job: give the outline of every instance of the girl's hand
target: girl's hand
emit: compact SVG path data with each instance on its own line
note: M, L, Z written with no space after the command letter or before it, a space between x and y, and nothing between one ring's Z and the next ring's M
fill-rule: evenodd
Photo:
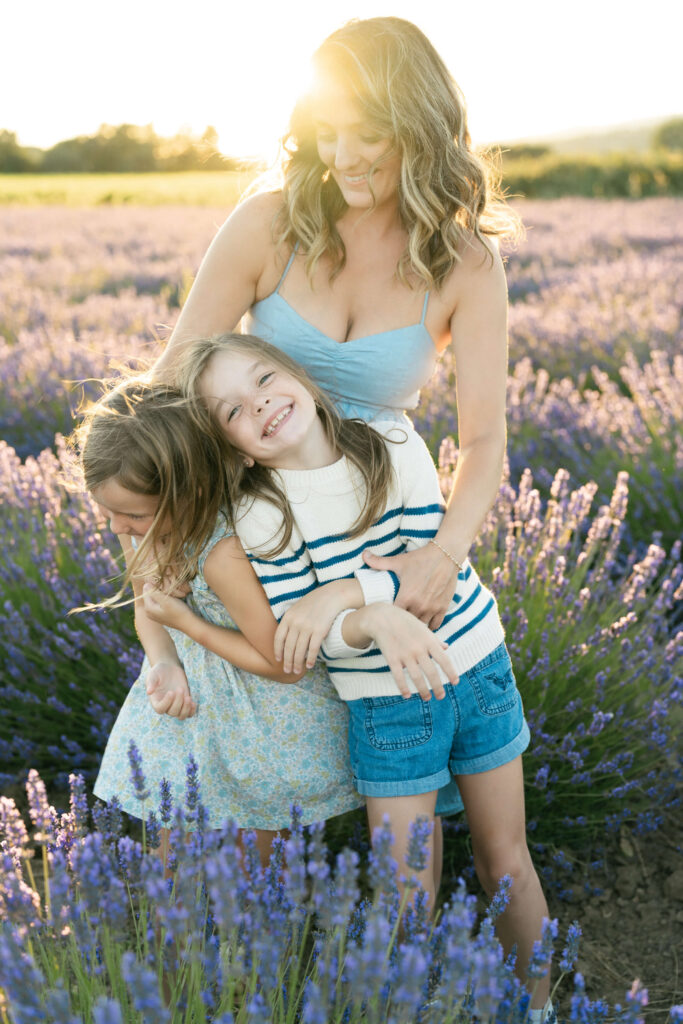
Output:
M167 593L157 590L153 584L145 583L143 587L143 594L142 601L145 612L150 619L163 625L183 631L183 624L187 622L187 616L193 614L184 601Z
M360 607L363 603L362 590L356 580L338 580L322 585L296 601L282 616L274 637L274 652L276 660L283 662L283 671L298 673L303 671L304 665L309 669L314 667L322 643L337 615L348 607Z
M423 700L429 700L432 694L439 700L446 696L436 665L440 666L450 683L456 684L459 680L445 643L437 638L426 625L410 613L391 604L376 603L367 606L355 613L362 628L374 642L385 658L400 692L405 697L412 696L405 675L406 671ZM350 637L347 642L355 643Z
M368 550L363 552L364 561L371 569L392 571L399 576L400 586L395 605L410 612L432 630L436 630L442 623L457 586L458 571L456 566L433 545L428 544L421 548L390 557L381 557Z
M179 664L168 662L157 662L149 671L146 682L146 690L152 707L159 715L164 714L183 720L195 715L197 707L191 695L187 678L183 669Z

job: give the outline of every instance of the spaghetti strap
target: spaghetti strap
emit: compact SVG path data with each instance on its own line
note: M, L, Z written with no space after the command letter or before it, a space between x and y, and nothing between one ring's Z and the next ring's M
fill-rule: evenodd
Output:
M281 286L290 268L299 247L299 243L296 242L283 272L279 281L276 289L274 294L278 294Z
M429 298L430 293L428 289L425 296L422 313L421 322L420 320L421 325L424 325Z

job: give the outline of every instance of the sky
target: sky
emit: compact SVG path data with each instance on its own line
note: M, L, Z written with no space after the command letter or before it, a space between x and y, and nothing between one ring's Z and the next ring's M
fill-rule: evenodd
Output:
M313 0L101 0L4 0L2 17L3 45L0 63L0 128L15 132L21 145L45 147L75 135L95 133L101 124L151 124L159 135L172 135L181 129L200 134L208 124L218 129L220 150L234 156L273 157L298 90L306 79L310 54L326 35L351 18L393 15L415 21L438 49L466 97L472 141L481 143L552 137L683 114L683 77L680 71L680 41L683 36L683 6L664 0L571 0L483 0L479 3L450 0Z

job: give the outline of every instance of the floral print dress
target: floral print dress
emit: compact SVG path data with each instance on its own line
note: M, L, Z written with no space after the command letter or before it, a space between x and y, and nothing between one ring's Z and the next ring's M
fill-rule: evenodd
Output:
M199 767L200 791L212 827L218 827L229 817L241 827L275 830L289 826L293 802L302 808L304 823L325 819L362 805L363 800L353 787L348 757L347 709L338 696L321 661L296 684L277 683L240 670L178 631L170 630L198 709L195 716L183 721L155 713L148 701L145 685L149 664L145 657L140 674L126 698L109 737L93 792L105 802L116 795L126 813L140 817L159 806L159 783L164 778L171 783L174 805L184 801L185 775L188 758L192 754ZM188 601L195 612L216 625L236 628L223 605L209 587L203 575L205 561L215 544L232 533L220 519L201 557ZM150 796L143 807L129 778L128 748L131 738L139 750Z

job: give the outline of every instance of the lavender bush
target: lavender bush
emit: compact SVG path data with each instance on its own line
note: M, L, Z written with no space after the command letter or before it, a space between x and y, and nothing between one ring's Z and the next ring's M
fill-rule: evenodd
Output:
M613 832L626 822L640 833L656 829L670 809L680 806L682 777L680 747L683 633L672 624L669 614L683 592L680 540L669 553L653 542L641 559L622 545L628 498L628 474L620 473L609 505L592 508L598 487L591 483L570 491L567 471L558 469L547 503L543 503L527 469L517 489L504 484L475 544L475 557L480 573L490 580L500 606L508 644L532 734L532 745L524 757L529 827L539 844ZM456 455L452 442L444 441L440 457L443 489L447 492Z
M100 599L112 593L112 578L121 572L86 496L70 487L71 462L59 437L56 454L49 450L22 463L11 448L0 440L0 523L3 557L0 597L4 611L4 626L0 640L2 717L0 727L0 783L11 784L24 777L27 766L38 768L50 779L63 786L71 769L78 768L90 779L112 723L142 660L129 613L115 612L69 616L69 610Z
M389 836L380 833L372 861L373 892L364 897L360 892L357 855L346 848L331 865L318 825L302 830L295 808L290 839L275 841L269 867L262 869L249 834L239 847L233 824L207 833L196 783L196 766L189 762L186 806L163 811L165 822L148 813L142 843L121 835L116 808L99 808L91 831L82 777L72 774L70 812L60 815L50 806L40 777L32 771L27 785L34 842L11 800L0 798L0 1015L14 1024L84 1024L85 1020L101 1024L342 1024L467 1024L476 1020L524 1024L530 995L517 980L493 933L493 920L506 904L507 879L477 929L474 898L460 881L434 922L425 913L423 894L413 881L400 903L393 881L394 864L384 852ZM589 1024L605 1021L606 1004L586 998L582 976L575 974L570 1020ZM558 923L548 921L531 963L530 977L541 977L555 944ZM648 994L636 985L617 1012L623 1024L641 1023ZM557 984L573 970L581 929L573 925L559 960ZM404 871L407 879L423 865L424 829L417 823ZM171 826L169 872L152 850L159 843L159 823ZM41 872L33 872L34 843L41 852ZM131 761L139 775L136 750L131 746Z

